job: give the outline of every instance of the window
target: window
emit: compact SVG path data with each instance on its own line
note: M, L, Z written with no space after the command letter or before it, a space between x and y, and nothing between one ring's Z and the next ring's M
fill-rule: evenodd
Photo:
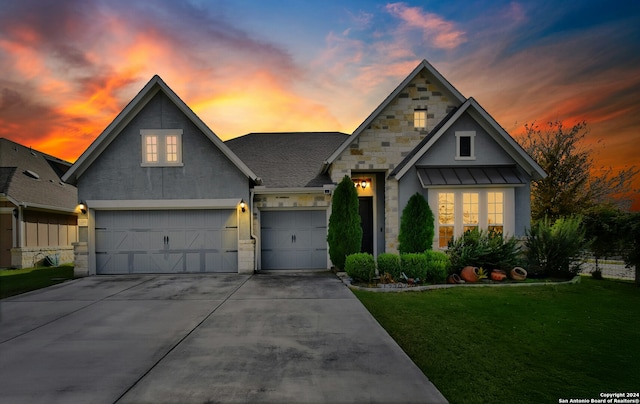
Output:
M438 216L438 224L439 246L441 248L445 248L448 246L448 242L453 238L455 218L454 211L454 193L439 193L438 196L439 203Z
M427 118L427 111L425 110L415 110L414 113L414 128L419 129L424 129L426 128Z
M455 133L456 139L456 160L475 160L475 144L474 146L475 131L459 131Z
M487 192L487 206L488 230L503 233L504 217L504 197L502 192Z
M144 129L140 131L142 140L142 166L182 166L182 145L181 143L183 130L179 129Z
M464 232L473 230L478 228L479 218L479 197L478 193L469 193L465 192L463 195L463 230Z

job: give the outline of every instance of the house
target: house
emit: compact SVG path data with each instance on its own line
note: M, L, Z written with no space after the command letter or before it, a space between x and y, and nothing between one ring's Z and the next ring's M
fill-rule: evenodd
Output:
M223 143L157 75L153 78L64 175L64 180L77 185L80 199L88 206L78 250L87 257L87 268L77 270L85 274L148 272L249 272L267 269L330 268L326 239L333 187L346 175L352 179L358 191L363 230L362 250L377 255L383 252L396 252L402 208L416 191L425 196L436 218L434 248L445 248L450 239L474 227L523 237L530 219L530 182L547 175L473 98L465 98L429 63L423 60L350 136L339 132L252 133Z
M72 166L68 162L24 146L4 138L0 138L0 268L23 268L36 266L47 260L49 264L74 262L72 243L77 242L77 216L75 210L77 203L77 187L63 183L61 177Z

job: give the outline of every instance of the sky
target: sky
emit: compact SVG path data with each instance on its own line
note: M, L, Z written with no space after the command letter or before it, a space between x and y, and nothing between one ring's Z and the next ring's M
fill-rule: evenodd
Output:
M0 0L0 136L71 162L75 161L91 143L156 73L166 82L223 141L252 132L333 131L352 133L400 82L425 58L465 96L475 98L516 140L527 124L562 120L566 126L585 120L588 125L587 145L592 148L596 167L622 169L639 164L640 138L640 2L635 0L533 1L470 1L464 0L387 2L371 0L308 1L304 0L186 0ZM640 189L640 178L635 179L634 189ZM640 210L640 196L632 208Z

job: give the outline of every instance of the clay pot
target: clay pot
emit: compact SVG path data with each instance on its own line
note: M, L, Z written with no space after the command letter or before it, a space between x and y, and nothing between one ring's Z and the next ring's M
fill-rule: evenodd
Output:
M491 272L490 276L493 281L503 281L507 276L506 272L502 270L496 269L495 269Z
M458 284L463 282L461 278L456 274L450 274L447 279L447 283L452 284Z
M519 281L525 280L527 276L527 271L524 269L520 267L516 267L511 270L510 274L512 279Z
M471 266L466 266L461 270L460 277L467 282L476 283L479 279L478 272L479 268Z

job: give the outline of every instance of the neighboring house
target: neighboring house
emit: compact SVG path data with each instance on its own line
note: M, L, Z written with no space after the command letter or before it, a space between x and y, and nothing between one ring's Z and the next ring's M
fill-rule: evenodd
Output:
M86 233L80 233L87 247L88 263L87 274L145 272L247 272L264 269L330 268L326 239L332 191L345 175L351 178L358 191L363 230L362 250L373 253L396 252L400 218L409 197L418 191L427 198L436 218L434 248L445 248L449 240L471 228L490 229L522 237L530 221L530 181L547 175L473 98L466 99L427 62L423 61L350 136L337 132L257 133L222 142L160 78L156 75L83 154L63 178L78 186L80 199L88 205Z
M71 167L70 163L21 145L4 138L0 138L0 268L21 268L32 267L43 263L48 258L49 264L74 262L72 243L77 242L77 217L75 210L77 203L77 191L74 186L63 183L61 177Z

